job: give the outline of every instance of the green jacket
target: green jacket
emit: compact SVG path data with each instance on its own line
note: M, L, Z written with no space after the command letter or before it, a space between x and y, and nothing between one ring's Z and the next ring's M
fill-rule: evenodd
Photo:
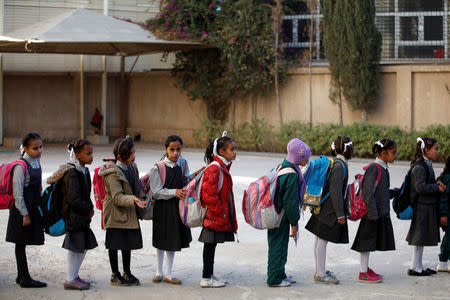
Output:
M298 202L299 198L299 181L297 173L288 173L290 174L283 175L278 178L278 182L276 190L275 199L275 205L278 212L279 212L284 208L285 212L285 216L291 225L296 225L300 217L299 206ZM281 165L281 169L288 167L295 169L293 165L285 159Z
M446 186L447 187L445 192L441 195L440 202L440 216L442 217L446 217L444 216L450 217L449 210L449 199L450 191L449 193L450 185L450 173L445 173L443 174L442 175L441 180Z

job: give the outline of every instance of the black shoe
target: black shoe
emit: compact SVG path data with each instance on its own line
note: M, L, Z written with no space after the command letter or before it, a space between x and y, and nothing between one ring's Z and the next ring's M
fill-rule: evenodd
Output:
M123 274L123 278L128 281L131 285L140 285L140 283L139 279L135 277L135 276L130 273L132 272L124 272Z
M130 282L120 275L120 273L113 273L111 276L111 285L124 286L130 286L131 284Z
M437 274L437 271L433 270L429 268L428 268L422 272L429 273L431 275Z
M22 279L20 283L20 286L23 288L42 288L47 286L47 284L33 279L29 277L28 278L24 277L22 277Z
M22 276L20 275L19 274L16 278L15 282L17 283L15 284L20 284L21 280L22 280Z
M427 272L423 270L421 271L423 272L418 272L411 269L408 269L407 275L412 276L429 276L432 274Z

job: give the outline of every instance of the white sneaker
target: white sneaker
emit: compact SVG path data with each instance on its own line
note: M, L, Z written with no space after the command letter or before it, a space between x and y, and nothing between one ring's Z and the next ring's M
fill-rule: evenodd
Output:
M200 281L200 287L203 288L217 288L224 287L225 285L225 284L212 278L202 278Z
M291 285L291 283L287 281L284 279L283 279L280 284L272 285L267 285L270 287L287 287Z
M292 283L296 283L296 281L293 277L289 276L288 276L283 280L286 281L292 284Z
M440 261L437 267L437 271L440 272L449 272L448 265L448 264L449 263L445 262Z
M212 279L220 282L224 284L228 284L228 281L226 279L222 279L217 277L214 275L211 276Z

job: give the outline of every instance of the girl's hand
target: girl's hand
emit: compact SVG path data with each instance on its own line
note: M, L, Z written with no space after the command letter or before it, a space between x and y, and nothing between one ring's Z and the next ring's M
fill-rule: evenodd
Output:
M290 237L291 237L295 238L297 235L297 227L296 225L292 226L291 224L291 232Z
M198 170L194 173L196 177L202 170L203 170L207 167L205 166L202 167L202 168Z
M92 218L94 215L94 211L93 211L89 214L88 219L92 219Z
M23 227L30 226L31 224L31 219L29 215L25 215L24 217L23 215Z
M446 217L441 217L440 220L440 224L444 227L446 227L448 224L448 218Z
M338 224L343 225L347 222L346 221L345 216L344 218L340 218L337 220Z
M438 183L439 187L439 191L442 193L444 193L446 189L446 187L443 183L439 181Z
M183 198L185 194L185 190L183 189L177 189L176 192L176 196L181 199Z
M134 201L138 207L143 208L145 208L147 206L147 202L138 198L135 198Z

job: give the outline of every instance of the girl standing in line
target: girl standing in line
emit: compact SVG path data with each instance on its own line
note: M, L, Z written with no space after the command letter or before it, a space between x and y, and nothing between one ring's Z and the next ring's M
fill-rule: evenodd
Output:
M371 151L377 155L375 162L370 165L365 172L362 189L363 198L367 208L367 214L361 219L355 239L351 249L360 252L360 266L359 281L373 283L382 281L382 275L378 274L369 267L369 254L373 251L386 251L395 250L395 242L392 224L390 217L390 180L388 168L388 163L393 163L397 156L397 146L395 142L389 139L381 139L375 143ZM375 190L374 189L378 172L381 172L381 176Z
M215 250L218 243L221 243L234 241L234 235L237 231L237 227L232 178L229 172L232 162L236 157L236 146L234 140L226 136L226 130L220 138L216 138L213 142L209 144L205 152L205 162L209 165L204 172L201 190L202 200L202 205L207 208L199 241L204 243L203 254L203 272L200 284L201 288L211 288L222 287L226 285L227 281L222 279L217 278L214 274L214 264ZM219 190L220 178L223 179L221 188Z
M165 154L163 159L166 177L163 183L157 165L150 170L150 177L149 177L151 188L155 202L153 210L153 245L157 250L157 270L152 282L157 283L162 281L177 285L181 284L182 281L172 276L172 269L175 251L181 251L182 248L187 248L192 240L190 229L185 226L180 219L179 210L179 201L184 195L183 187L201 170L189 175L189 168L186 160L181 157L181 153L183 145L182 139L176 135L169 135L165 142ZM164 259L164 251L166 254L166 267L164 276L162 271Z
M345 195L347 187L348 177L348 167L347 160L352 158L353 150L353 144L349 137L343 136L339 136L331 145L331 154L334 158L334 163L329 175L326 185L323 191L323 195L328 195L327 198L321 206L319 214L312 213L311 217L305 228L316 235L314 250L316 271L314 277L314 282L329 284L338 284L339 282L332 272L326 271L325 265L326 261L326 248L328 242L346 244L349 242L348 235L348 227L346 222L345 205Z
M93 147L91 143L85 139L81 139L68 145L68 150L70 153L70 162L61 166L55 174L47 179L47 183L50 184L61 180L62 212L66 226L66 235L62 247L68 250L68 270L64 284L64 289L73 290L86 290L90 288L90 283L80 278L78 273L87 251L96 248L98 245L94 234L90 228L91 219L94 214L93 205L90 198L91 190L91 182L89 170L86 166L92 163L93 159Z
M131 250L140 249L143 247L142 236L137 214L136 209L136 204L140 209L146 207L146 201L142 200L145 196L138 185L139 173L135 162L135 149L134 144L131 138L128 136L116 141L113 150L116 161L116 163L108 163L100 169L99 174L104 180L106 194L103 205L103 223L106 230L105 245L109 253L109 257L112 273L111 280L111 284L120 286L139 285L141 281L131 274L130 266L131 256ZM118 250L122 251L123 271L123 276L120 274L118 266Z
M38 209L38 205L40 201L42 188L42 172L39 160L41 156L43 148L41 137L36 133L29 133L22 139L21 154L21 158L26 164L27 169L25 173L23 167L20 165L15 166L13 172L13 186L14 204L10 210L6 237L6 241L15 243L15 254L18 272L16 282L23 288L37 288L46 287L48 284L32 279L29 273L25 249L27 245L44 245L44 233L40 215Z
M448 156L446 162L445 167L440 177L440 179L446 187L445 192L441 195L439 208L440 218L440 224L445 233L440 248L438 271L441 272L449 272L448 265L448 261L450 257L450 234L448 228L448 221L450 214L450 202L449 193L450 183L450 156Z
M280 170L287 168L292 168L294 172L279 176L274 201L277 211L280 212L284 209L284 214L278 228L271 229L267 230L268 248L267 285L270 287L286 287L296 282L292 277L286 275L285 270L285 265L287 261L289 237L297 238L298 226L298 221L300 218L299 210L302 205L306 184L301 172L299 166L304 166L308 163L311 152L309 147L301 140L295 138L290 141L287 146L287 156L282 163ZM291 228L291 235L289 235L289 228Z
M432 165L432 161L438 159L440 153L438 141L434 139L426 137L422 138L418 137L415 152L415 161L413 162L411 180L411 199L414 200L413 205L413 214L409 231L406 239L409 245L413 246L412 266L407 273L410 276L429 276L436 273L436 271L428 268L423 268L422 259L424 246L437 246L440 240L439 223L439 204L440 194L446 191L446 186L440 181L436 182L435 175Z

